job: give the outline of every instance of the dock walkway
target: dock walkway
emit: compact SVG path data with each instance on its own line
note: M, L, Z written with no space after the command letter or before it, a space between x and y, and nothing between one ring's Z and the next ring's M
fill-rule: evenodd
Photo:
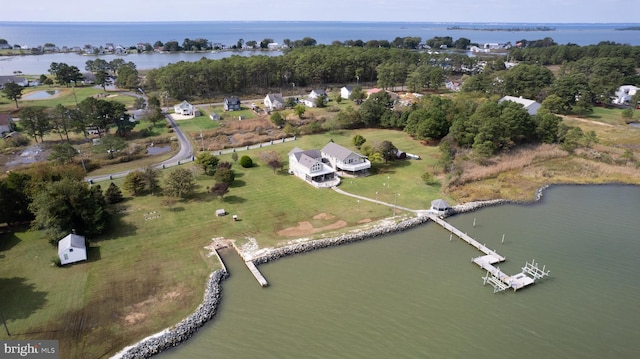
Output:
M536 279L543 278L550 273L544 269L540 270L535 262L529 263L527 262L522 272L515 275L509 275L501 271L500 268L493 265L499 263L504 262L506 258L469 236L434 214L428 214L429 219L438 224L447 230L485 254L472 259L472 262L488 272L483 278L484 284L488 283L493 286L495 292L503 291L511 287L515 291L525 287L534 283ZM529 275L533 276L532 279Z

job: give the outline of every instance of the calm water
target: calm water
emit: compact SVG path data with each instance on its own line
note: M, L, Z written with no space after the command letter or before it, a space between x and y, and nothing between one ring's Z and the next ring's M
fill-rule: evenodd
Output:
M397 37L416 36L425 40L438 36L451 36L454 40L463 37L480 44L489 42L514 43L522 39L535 40L550 37L560 44L572 43L582 45L596 44L602 41L611 41L633 45L640 45L640 31L617 31L617 29L639 24L497 24L475 23L347 22L178 22L144 23L53 23L7 22L0 22L0 37L12 44L35 47L47 43L52 43L59 47L83 46L89 44L100 46L110 43L127 47L140 43L175 40L181 43L187 38L192 39L204 38L212 42L232 46L240 39L259 42L268 38L282 44L285 39L298 40L308 36L313 38L320 44L329 44L334 41L359 40L393 40ZM9 58L0 58L0 75L10 75L15 71L21 71L26 74L46 74L51 62L64 62L84 70L86 58L77 56L61 58L57 55L50 55ZM180 61L196 61L202 57L217 58L231 55L227 52L216 54L185 54L183 58L142 55L125 57L125 61L132 61L141 69L149 69ZM556 27L556 31L493 31L449 30L453 25L468 28L502 28L543 26ZM104 57L108 62L112 58Z
M223 301L217 317L187 343L162 355L166 358L513 358L636 358L640 350L640 314L639 299L640 245L637 220L640 209L640 187L611 185L607 186L558 186L546 191L543 203L527 206L505 205L447 219L452 223L508 258L501 268L508 273L517 273L525 262L534 258L551 270L551 277L521 291L493 294L491 287L482 285L482 271L469 260L480 253L456 238L450 242L448 233L433 223L396 235L293 257L260 266L271 286L262 289L234 253L223 255L232 275L223 284ZM500 244L503 233L506 243Z

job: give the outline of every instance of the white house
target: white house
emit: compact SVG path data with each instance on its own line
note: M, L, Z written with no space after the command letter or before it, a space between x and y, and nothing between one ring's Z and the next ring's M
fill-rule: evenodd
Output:
M263 101L263 102L265 106L268 111L279 110L284 109L285 105L285 101L282 95L283 94L268 94Z
M87 253L85 241L85 237L71 233L62 239L58 243L58 254L62 265L87 260Z
M188 116L195 116L196 114L196 108L185 100L181 103L174 106L174 113L181 115Z
M499 100L499 104L500 103L504 101L510 101L515 102L520 104L527 110L530 115L536 115L536 114L538 110L541 106L541 104L533 100L525 99L522 96L518 97L509 96L505 96Z
M633 85L624 85L619 87L619 89L615 92L615 96L611 103L615 104L622 104L629 103L631 99L637 92L639 88ZM633 104L636 105L638 104Z
M354 88L353 86L345 86L341 88L341 98L345 99L349 99L351 95Z
M294 175L302 179L308 183L316 187L330 187L339 184L340 180L335 174L335 170L323 161L322 155L319 150L309 150L305 151L296 147L289 152L289 173Z
M323 159L328 162L333 169L351 175L366 175L371 167L370 161L363 155L348 149L333 142L330 142L320 150Z

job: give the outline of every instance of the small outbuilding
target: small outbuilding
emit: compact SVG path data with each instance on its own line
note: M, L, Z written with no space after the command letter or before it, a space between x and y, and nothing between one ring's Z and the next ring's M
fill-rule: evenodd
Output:
M215 212L216 216L218 217L226 215L226 211L223 209L217 209Z
M451 208L449 204L444 200L440 199L437 199L431 202L431 211L438 212L436 213L442 214L447 213L450 209Z
M87 260L87 252L85 238L84 236L78 235L72 233L61 239L58 243L58 253L60 260L61 265Z

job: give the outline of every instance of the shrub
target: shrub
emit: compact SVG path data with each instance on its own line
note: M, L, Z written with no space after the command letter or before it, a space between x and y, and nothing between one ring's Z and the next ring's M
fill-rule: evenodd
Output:
M253 166L253 162L251 158L249 156L245 155L240 158L240 165L244 168L250 168Z

